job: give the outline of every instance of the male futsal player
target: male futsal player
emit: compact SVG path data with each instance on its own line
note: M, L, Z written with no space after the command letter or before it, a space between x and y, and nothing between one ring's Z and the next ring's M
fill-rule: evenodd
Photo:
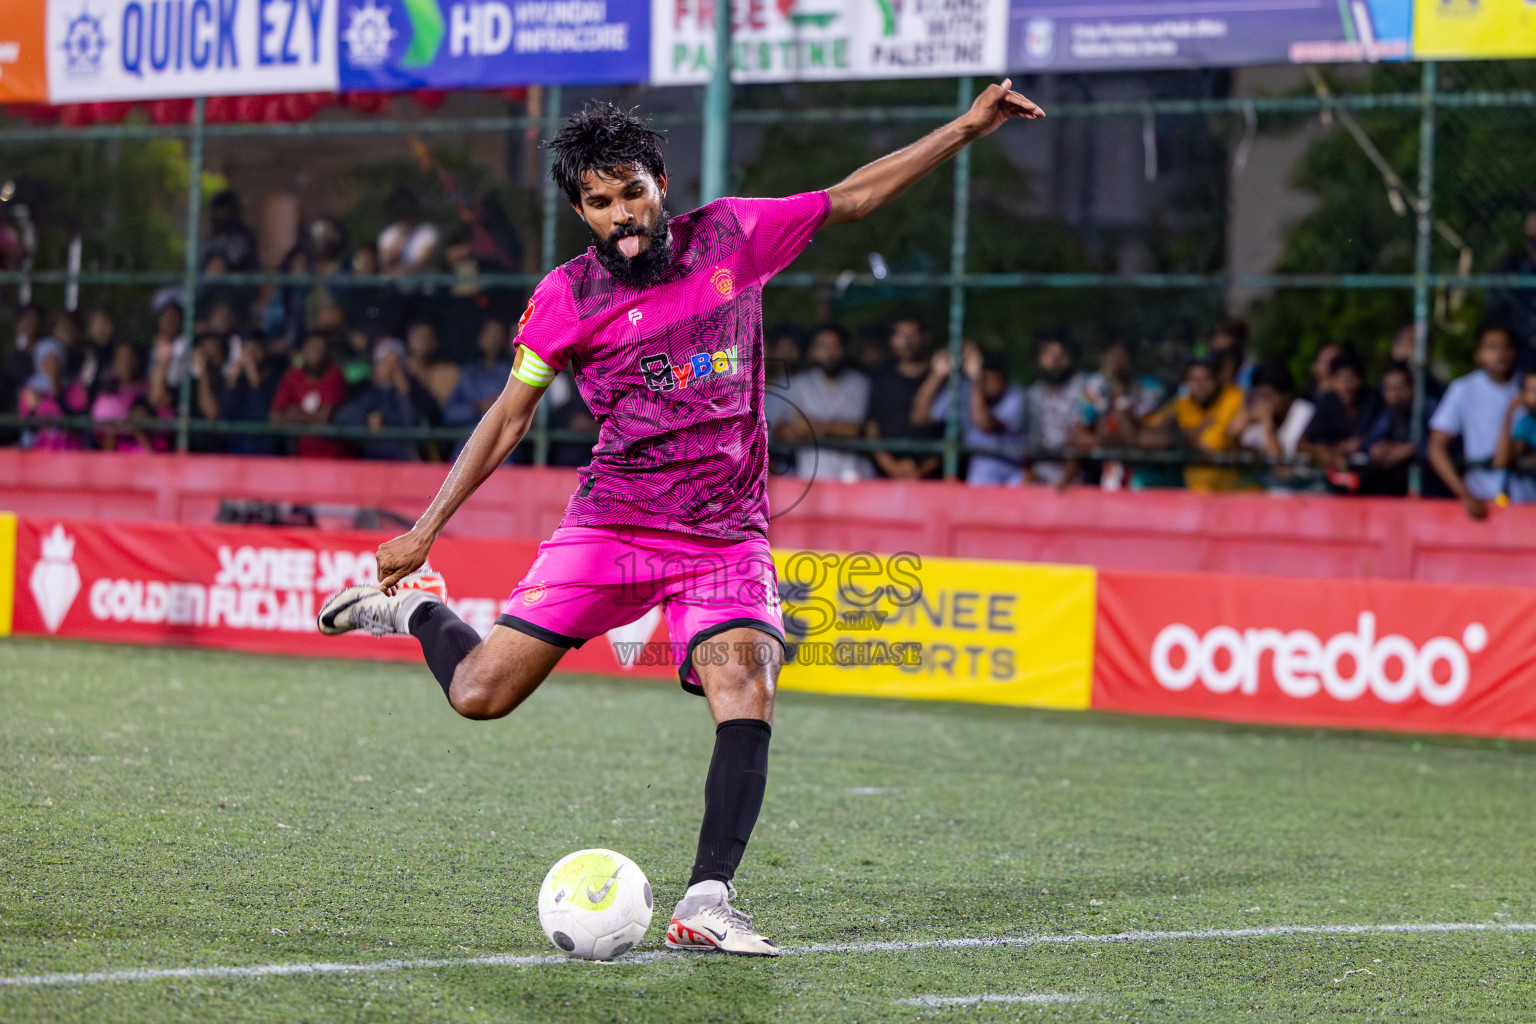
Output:
M668 181L658 135L640 119L609 104L593 104L568 119L552 142L554 179L593 235L592 247L542 279L522 317L513 372L502 395L483 416L435 498L411 531L379 547L377 586L351 587L327 601L318 618L321 633L413 634L454 710L469 719L506 716L538 687L566 651L661 606L670 638L687 644L678 669L683 688L706 697L718 729L705 787L705 811L689 887L673 913L665 942L669 947L771 957L779 952L730 902L733 879L763 802L775 684L782 661L782 621L767 540L765 385L761 295L763 283L790 263L821 228L866 218L968 144L1016 117L1038 119L1044 112L1005 82L987 87L966 113L912 145L868 164L828 190L775 199L725 198L675 218L664 208ZM524 437L546 385L567 366L600 427L598 444L563 517L484 641L433 593L400 585L425 564L431 546L450 518Z

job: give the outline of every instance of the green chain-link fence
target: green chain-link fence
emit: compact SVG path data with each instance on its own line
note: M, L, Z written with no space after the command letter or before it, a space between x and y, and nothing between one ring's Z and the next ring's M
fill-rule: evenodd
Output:
M1399 327L1413 325L1420 399L1428 372L1459 372L1468 364L1475 326L1490 310L1536 310L1536 275L1499 261L1518 246L1536 184L1536 63L1504 62L1290 70L1272 79L1222 71L1049 78L1022 83L1051 115L1040 125L1013 126L978 144L870 221L829 232L768 289L768 319L812 320L828 311L855 322L918 310L957 355L967 337L1022 357L1035 330L1068 325L1089 352L1115 340L1129 343L1149 369L1165 369L1200 346L1211 324L1231 311L1251 315L1260 353L1289 360L1299 372L1317 345L1346 338L1379 362ZM541 108L498 116L368 118L329 116L299 125L205 125L201 101L189 126L122 124L73 129L0 124L0 178L27 172L32 159L77 150L69 199L75 219L92 216L91 195L119 175L143 174L145 148L179 144L179 186L161 173L154 191L185 188L179 267L170 265L171 246L138 244L152 234L130 196L116 196L122 251L93 258L75 273L58 260L0 274L0 288L146 291L176 284L193 296L207 289L196 267L207 153L238 144L301 152L319 140L417 136L448 154L478 135L522 140L522 162L538 173L537 139L552 134L561 114L589 95L615 96L650 110L674 138L670 159L687 165L677 145L697 133L705 116L678 91L554 89L543 90ZM824 186L967 107L979 83L965 81L738 87L731 98L732 192L778 194ZM547 181L524 175L520 184L500 182L540 271L584 244L581 227ZM195 416L186 384L172 429L181 448L198 432L361 435L357 428L207 423ZM892 450L940 452L951 476L964 453L959 403L954 401L943 440L882 443ZM1189 452L1096 451L1092 455L1138 461L1254 462L1253 456L1199 456ZM529 437L534 462L546 461L552 443L576 440L541 418ZM218 285L309 285L309 276L266 273L219 277ZM480 274L480 288L530 289L539 274ZM465 428L388 431L391 438L452 443ZM357 169L358 194L401 172L393 166ZM399 282L355 274L335 287L391 288ZM412 278L412 288L462 285L452 273ZM459 169L491 189L496 177L464 157ZM959 358L949 388L958 394Z

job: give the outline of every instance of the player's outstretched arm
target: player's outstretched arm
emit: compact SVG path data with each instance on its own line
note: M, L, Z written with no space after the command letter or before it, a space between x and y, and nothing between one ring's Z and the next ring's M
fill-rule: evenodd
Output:
M1011 88L1011 78L989 86L976 99L968 112L911 145L864 166L828 190L830 209L822 227L860 220L886 204L972 141L990 134L1011 118L1039 119L1046 115L1039 106Z
M512 375L502 393L482 418L456 460L435 498L410 531L381 545L377 552L378 574L381 589L391 594L402 579L425 564L431 545L453 514L510 454L527 433L537 406L547 388L533 386Z

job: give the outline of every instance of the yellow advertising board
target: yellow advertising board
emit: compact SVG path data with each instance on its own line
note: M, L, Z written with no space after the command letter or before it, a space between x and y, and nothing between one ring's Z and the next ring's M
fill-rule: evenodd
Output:
M1418 59L1508 58L1536 56L1536 3L1531 0L1415 0L1413 54Z
M1089 706L1095 617L1095 574L1092 568L862 553L774 551L775 562L786 597L783 611L791 655L779 682L787 689L894 698L946 700L1080 710Z
M14 599L14 589L16 582L16 550L17 518L13 513L0 512L0 636L9 636L12 630Z

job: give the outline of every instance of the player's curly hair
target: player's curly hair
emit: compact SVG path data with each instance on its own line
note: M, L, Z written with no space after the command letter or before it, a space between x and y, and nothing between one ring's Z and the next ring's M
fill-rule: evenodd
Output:
M648 126L642 118L612 103L594 101L566 119L558 133L546 145L555 153L550 175L572 205L581 206L581 176L590 171L605 172L639 166L655 177L665 173L665 164L661 149L664 137Z

